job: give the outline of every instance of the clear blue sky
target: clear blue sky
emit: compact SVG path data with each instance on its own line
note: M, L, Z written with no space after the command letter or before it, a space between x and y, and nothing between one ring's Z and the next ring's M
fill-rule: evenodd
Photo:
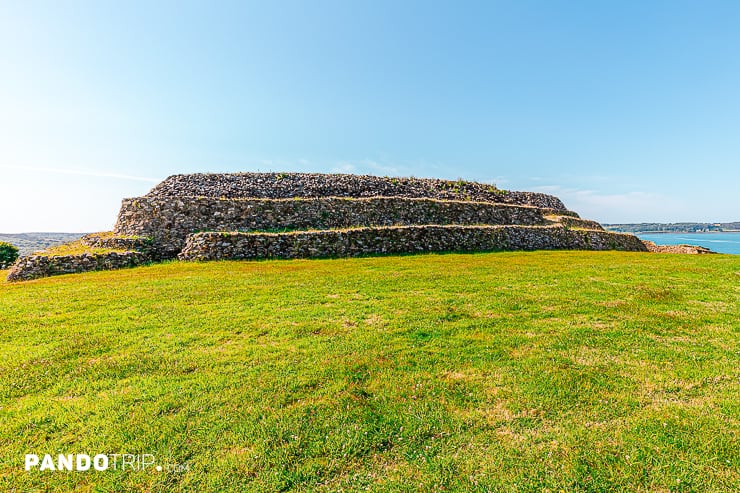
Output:
M122 198L141 195L167 175L186 172L271 171L347 172L492 181L506 189L551 191L583 216L605 222L740 220L740 1L695 1L373 1L105 2L4 0L0 10L0 232L110 230Z

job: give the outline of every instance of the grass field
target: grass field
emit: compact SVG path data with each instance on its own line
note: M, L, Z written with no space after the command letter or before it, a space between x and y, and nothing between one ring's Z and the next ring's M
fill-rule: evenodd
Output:
M16 284L0 283L0 491L192 492L350 491L645 492L740 490L740 256L703 256L600 252L537 252L387 257L332 260L160 264L136 269L66 276ZM178 471L24 472L23 461L25 454L109 453L154 454L158 464L179 465Z

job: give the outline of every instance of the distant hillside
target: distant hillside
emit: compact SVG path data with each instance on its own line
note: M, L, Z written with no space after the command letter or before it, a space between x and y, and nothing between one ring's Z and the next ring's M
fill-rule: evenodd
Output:
M86 233L42 233L33 232L31 233L9 234L0 233L0 241L11 243L19 248L19 253L21 256L26 255L38 250L42 250L52 246L60 244L78 239Z
M720 223L702 223L682 222L680 223L648 223L626 224L602 224L606 230L617 232L642 233L660 232L673 233L715 232L732 231L740 231L740 222Z

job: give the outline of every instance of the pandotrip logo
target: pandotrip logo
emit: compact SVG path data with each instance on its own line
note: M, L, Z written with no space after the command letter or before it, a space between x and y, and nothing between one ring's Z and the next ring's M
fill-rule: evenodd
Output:
M79 472L132 471L170 472L181 473L189 471L189 465L166 462L158 463L154 454L136 454L117 453L113 454L60 454L56 455L48 454L41 455L35 454L25 454L24 467L25 471L56 472L74 471Z

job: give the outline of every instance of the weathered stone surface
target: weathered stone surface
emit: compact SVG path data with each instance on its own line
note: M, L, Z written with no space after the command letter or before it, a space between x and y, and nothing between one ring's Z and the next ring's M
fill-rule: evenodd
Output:
M605 232L598 223L582 219L575 213L567 210L558 198L540 193L502 191L491 185L462 181L327 174L275 173L177 175L168 178L143 197L124 200L114 232L86 235L81 244L92 249L114 249L118 252L58 256L36 255L20 259L11 270L8 280L20 280L59 274L130 266L152 261L179 257L188 260L232 258L290 258L446 251L567 249L613 249L645 251L646 247L635 236Z
M134 251L114 252L102 254L88 254L55 256L33 255L24 257L18 260L11 269L7 277L8 281L27 280L56 275L99 270L109 270L137 266L145 263L149 260L146 254Z
M137 235L151 238L160 258L173 258L182 249L189 234L200 231L227 231L333 229L361 226L381 226L427 224L506 224L543 225L548 223L543 215L557 212L529 206L478 202L446 201L430 199L386 198L260 199L222 199L201 197L183 198L144 197L124 200L115 228L116 233L122 235Z
M569 249L646 251L646 247L634 235L588 230L574 230L556 226L435 226L409 226L281 233L197 233L189 236L185 247L179 256L180 260L220 260L224 259L305 258L359 256L374 254L391 254L425 252L509 250L540 250Z
M80 240L83 244L92 248L102 248L126 250L145 252L145 253L152 249L152 242L151 238L145 237L119 235L112 233L93 233L83 236Z
M351 197L386 197L431 198L445 200L460 200L525 205L565 211L566 207L557 197L539 193L498 190L494 185L459 180L455 181L404 177L382 177L367 175L291 173L236 173L232 174L191 174L170 176L148 193L147 197L186 197L190 196L236 198Z
M655 253L664 253L687 254L714 254L718 253L707 248L700 246L682 244L680 245L659 245L651 241L646 240L642 240L648 251Z
M567 228L575 228L595 230L603 230L603 228L597 221L587 220L576 217L567 216L563 215L564 216L547 216L546 218L550 220L555 224L559 224Z

